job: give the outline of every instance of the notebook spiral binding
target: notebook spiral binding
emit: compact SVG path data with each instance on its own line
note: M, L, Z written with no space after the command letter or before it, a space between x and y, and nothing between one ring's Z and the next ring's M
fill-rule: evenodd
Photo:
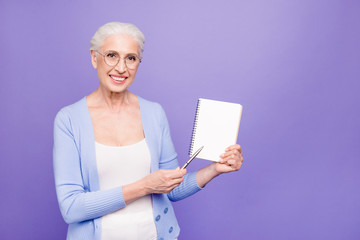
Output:
M198 99L196 110L196 112L194 122L192 133L191 141L189 151L189 155L191 156L193 152L194 149L193 148L197 126L198 120L199 111L200 107L201 99Z

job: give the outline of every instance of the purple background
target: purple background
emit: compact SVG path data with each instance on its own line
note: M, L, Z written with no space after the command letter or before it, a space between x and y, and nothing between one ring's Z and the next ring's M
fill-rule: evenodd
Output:
M342 0L304 1L119 1L69 0L61 1L0 1L0 140L0 239L65 239L67 226L60 215L55 194L52 164L52 141L53 119L60 108L76 101L96 89L98 85L97 75L90 62L89 41L98 27L109 21L134 22L146 35L144 58L131 91L147 99L160 102L167 112L175 146L179 155L179 162L184 163L187 155L197 99L201 97L240 103L244 106L238 141L242 146L245 160L242 169L238 172L220 176L199 193L174 205L181 228L180 239L360 239L360 115L359 111L360 69L360 2ZM199 159L189 165L189 170L195 170L209 163Z

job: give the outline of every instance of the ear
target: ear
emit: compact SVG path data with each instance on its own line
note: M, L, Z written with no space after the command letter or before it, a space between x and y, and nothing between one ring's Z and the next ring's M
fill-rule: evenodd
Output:
M91 57L91 61L94 68L97 69L97 60L96 51L94 50L90 50Z

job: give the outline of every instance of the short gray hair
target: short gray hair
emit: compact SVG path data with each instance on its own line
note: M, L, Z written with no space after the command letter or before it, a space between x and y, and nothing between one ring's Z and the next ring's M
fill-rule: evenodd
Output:
M112 35L121 34L131 35L138 44L139 48L139 57L142 58L142 54L144 50L145 37L144 36L142 32L133 24L129 23L114 22L110 22L100 27L95 33L90 42L91 45L90 50L98 50L101 46L106 38Z

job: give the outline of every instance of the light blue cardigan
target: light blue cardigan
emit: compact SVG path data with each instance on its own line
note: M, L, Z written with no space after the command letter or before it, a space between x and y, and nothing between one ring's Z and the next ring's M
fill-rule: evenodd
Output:
M122 208L126 206L123 195L121 186L113 189L100 191L99 181L96 163L94 133L85 97L79 101L60 110L55 118L54 129L54 143L53 156L56 190L61 213L65 221L69 225L67 239L84 240L100 239L101 233L101 224L100 220L102 216ZM138 97L145 136L151 155L151 173L160 169L173 169L178 167L177 156L170 135L167 119L162 107L158 104ZM178 237L180 230L170 201L178 201L195 193L201 189L196 182L196 173L187 173L183 182L169 194L152 194L154 218L157 231L158 239L174 239Z

